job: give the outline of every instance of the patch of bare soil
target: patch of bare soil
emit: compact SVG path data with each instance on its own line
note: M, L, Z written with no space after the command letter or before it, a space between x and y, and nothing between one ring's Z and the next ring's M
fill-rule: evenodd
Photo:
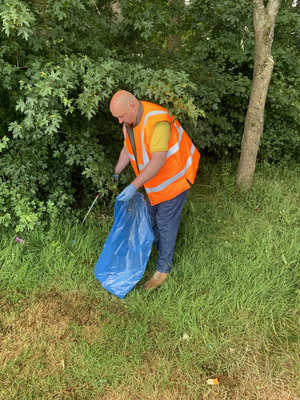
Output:
M139 392L130 388L123 388L122 392L110 391L105 394L95 398L97 400L158 400L299 400L299 397L287 392L287 391L270 387L262 386L258 389L254 382L246 381L243 385L232 388L228 388L220 383L218 387L215 387L208 390L202 387L197 390L195 390L193 394L183 393L183 391L179 389L172 389L161 391L159 389L155 390L150 394L146 391L142 390Z
M72 362L72 344L81 337L90 344L101 339L101 324L105 322L97 305L97 300L93 301L77 293L60 294L53 290L21 306L22 311L18 313L9 305L1 304L2 316L0 334L0 372L7 369L6 378L1 384L4 389L6 398L17 398L10 390L10 384L15 379L15 371L21 381L34 374L38 384L45 386L40 388L42 393L48 393L48 377L54 378L63 373L65 366ZM88 398L99 400L238 400L296 400L300 398L291 391L289 383L281 380L272 381L265 376L264 372L259 370L255 362L248 361L237 376L218 375L219 385L211 386L205 381L213 376L192 376L175 367L168 361L163 359L157 351L144 353L144 364L135 375L130 377L131 386L121 386L117 391L107 387L98 396L92 387L88 387L72 378L72 388L63 387L56 393L55 398L60 399L85 399L84 393L88 393ZM112 301L109 312L121 317L127 312L120 303ZM78 337L78 327L81 332Z
M65 294L58 294L54 289L48 293L30 303L25 305L19 315L12 314L7 309L5 319L2 323L0 335L0 371L4 369L9 362L17 362L18 358L21 360L18 366L18 371L29 368L34 365L40 365L39 374L55 374L62 370L69 357L70 349L75 338L72 325L83 326L83 334L87 336L88 341L92 342L95 338L100 336L99 328L96 324L97 317L99 320L99 312L95 311L93 304L86 304L86 298L71 293Z
M109 390L103 395L95 398L98 400L163 400L299 400L300 397L291 392L287 387L287 383L280 380L273 382L269 381L262 374L254 373L250 365L248 371L243 371L239 377L232 377L226 374L217 376L219 383L218 385L210 386L203 377L193 377L193 381L190 376L179 371L174 371L170 377L170 384L165 384L167 388L161 389L161 376L154 368L149 370L148 376L143 373L136 378L134 387L126 387L119 391ZM147 381L151 383L151 393L147 387ZM155 385L155 374L159 383ZM155 364L159 368L158 359Z

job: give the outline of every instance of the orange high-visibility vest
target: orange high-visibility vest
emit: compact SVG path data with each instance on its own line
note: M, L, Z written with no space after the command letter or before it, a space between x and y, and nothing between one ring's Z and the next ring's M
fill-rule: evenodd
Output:
M125 141L132 166L137 175L144 169L151 159L150 144L154 127L157 122L166 121L171 124L171 138L169 142L166 162L156 175L143 185L148 196L151 206L172 199L184 191L190 188L190 183L194 183L195 178L200 158L200 154L186 133L180 125L178 121L169 116L168 111L163 107L147 102L142 101L143 109L143 114L139 123L134 129L134 133L137 159L136 161L125 125L123 130Z

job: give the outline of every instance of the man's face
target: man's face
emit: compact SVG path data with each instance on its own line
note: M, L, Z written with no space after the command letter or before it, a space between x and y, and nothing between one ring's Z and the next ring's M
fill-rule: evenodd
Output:
M118 118L119 123L126 126L127 127L132 128L135 126L136 122L136 116L134 111L134 107L131 105L128 107L124 106L119 108L113 115L117 118Z

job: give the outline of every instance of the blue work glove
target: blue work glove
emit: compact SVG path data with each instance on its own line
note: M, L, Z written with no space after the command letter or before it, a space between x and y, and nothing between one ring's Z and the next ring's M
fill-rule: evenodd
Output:
M135 188L133 184L131 184L125 188L117 197L116 199L119 201L129 201L134 195L137 189Z
M113 176L114 180L117 181L118 181L119 177L119 174L115 173Z

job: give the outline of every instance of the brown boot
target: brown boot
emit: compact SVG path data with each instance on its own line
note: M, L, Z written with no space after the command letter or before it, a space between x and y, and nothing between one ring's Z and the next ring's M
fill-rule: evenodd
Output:
M152 277L148 281L144 283L143 288L146 290L150 290L148 289L159 287L164 282L167 277L168 273L162 273L158 271L156 271Z

